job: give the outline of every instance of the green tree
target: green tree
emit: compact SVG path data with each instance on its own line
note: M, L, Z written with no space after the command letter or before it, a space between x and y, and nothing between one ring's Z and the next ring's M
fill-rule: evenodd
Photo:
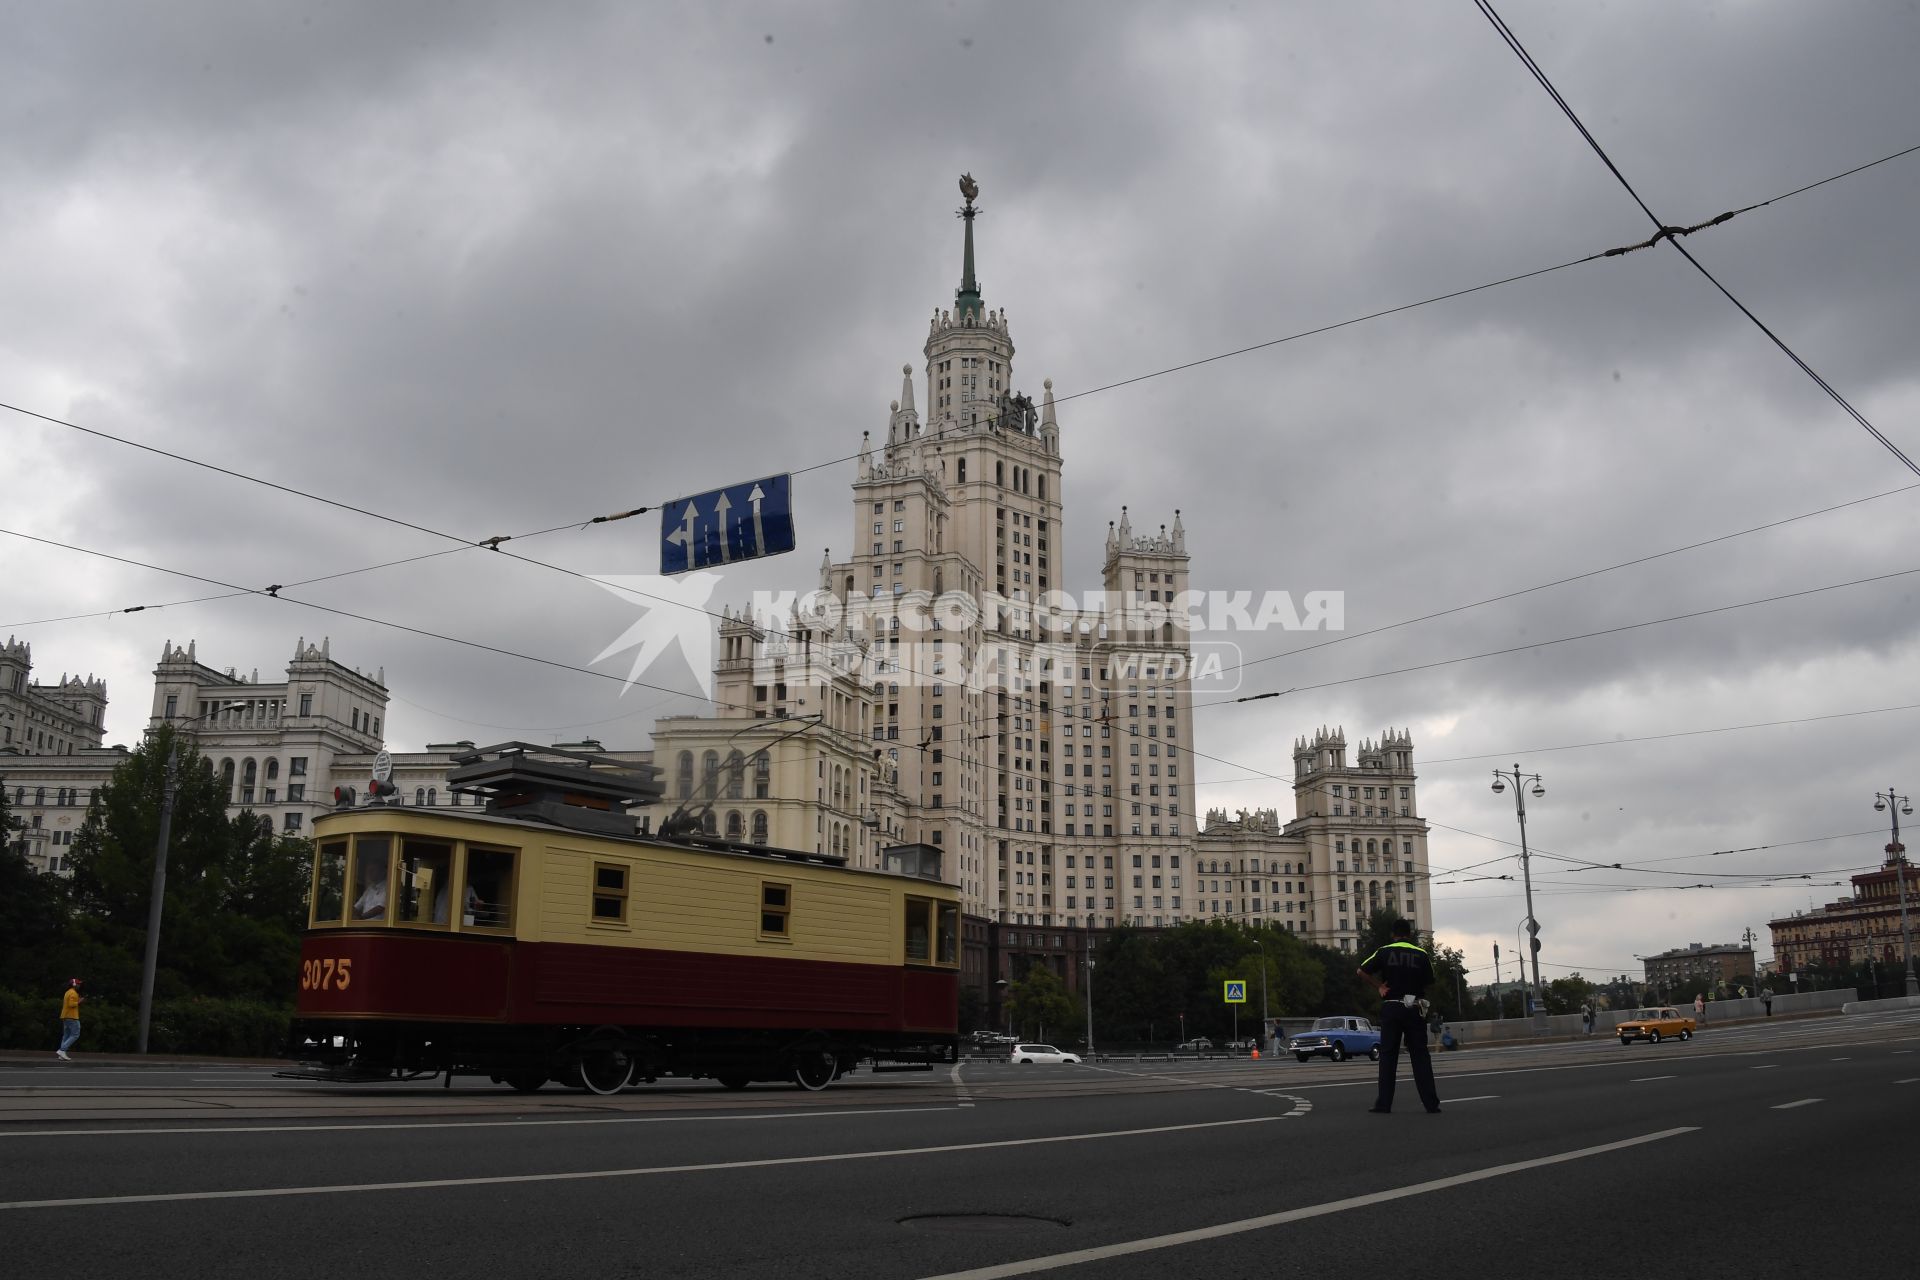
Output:
M0 785L0 987L17 989L24 995L44 990L57 992L69 975L60 974L56 946L65 932L67 913L66 885L62 877L36 872L23 851L15 849L14 836L21 824L11 814L7 789Z
M1078 1037L1083 1029L1084 1016L1078 1003L1067 992L1059 977L1048 967L1036 964L1021 978L1010 986L1009 999L1017 1033L1023 1035L1031 1031L1035 1036L1050 1034L1058 1041L1070 1042Z
M1547 984L1543 999L1547 1013L1553 1015L1577 1013L1594 996L1596 987L1577 972L1563 978L1554 979Z
M137 999L163 790L170 778L174 792L156 995L163 997L194 995L250 998L281 1004L290 1002L298 957L298 935L303 923L309 846L302 840L275 837L268 820L249 811L228 816L225 787L184 737L165 725L130 755L98 793L73 846L71 888L74 910L62 947L68 966L87 975L96 993L115 1000Z

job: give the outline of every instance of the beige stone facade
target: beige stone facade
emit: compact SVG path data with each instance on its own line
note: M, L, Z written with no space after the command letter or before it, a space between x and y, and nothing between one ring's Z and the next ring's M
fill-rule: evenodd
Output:
M101 746L107 693L104 680L65 674L53 685L33 684L31 646L10 637L0 649L0 753L12 755L65 755Z
M1389 730L1376 742L1362 741L1351 764L1343 729L1322 730L1295 743L1295 816L1283 824L1275 810L1210 811L1194 849L1193 898L1198 916L1270 922L1321 945L1352 950L1375 909L1392 910L1429 935L1433 928L1427 854L1427 824L1419 816L1410 733Z

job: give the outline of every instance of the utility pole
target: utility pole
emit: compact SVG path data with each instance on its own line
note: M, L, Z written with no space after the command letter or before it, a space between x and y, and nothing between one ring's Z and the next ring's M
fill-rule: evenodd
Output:
M1501 1000L1501 985L1499 973L1500 963L1500 951L1498 943L1493 945L1494 965L1494 978L1493 997L1495 1009L1496 1020L1502 1020L1504 1015Z
M162 741L165 751L161 777L161 802L143 960L138 1018L137 1052L143 1055L148 1052L152 1001L162 920L167 862L174 797L174 772L175 750L171 734L166 734Z

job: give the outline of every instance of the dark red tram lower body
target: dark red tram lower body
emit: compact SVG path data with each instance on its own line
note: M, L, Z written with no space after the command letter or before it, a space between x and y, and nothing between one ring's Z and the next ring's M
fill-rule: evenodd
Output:
M450 1071L489 1075L524 1089L555 1079L603 1091L661 1076L710 1076L735 1088L755 1080L788 1079L818 1089L863 1060L880 1069L919 1069L957 1060L957 974L951 970L511 940L382 929L313 931L304 937L294 1055L336 1079L377 1079L399 1074Z

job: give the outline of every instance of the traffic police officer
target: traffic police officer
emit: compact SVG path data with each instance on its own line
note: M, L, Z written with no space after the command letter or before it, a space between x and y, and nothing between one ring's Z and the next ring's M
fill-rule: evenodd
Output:
M1382 998L1378 1097L1372 1112L1390 1113L1396 1082L1397 1066L1403 1040L1408 1053L1416 1086L1427 1113L1438 1113L1441 1109L1434 1080L1421 1007L1423 994L1434 977L1428 953L1412 941L1412 926L1404 919L1396 919L1392 926L1393 941L1371 954L1356 971L1379 988Z

